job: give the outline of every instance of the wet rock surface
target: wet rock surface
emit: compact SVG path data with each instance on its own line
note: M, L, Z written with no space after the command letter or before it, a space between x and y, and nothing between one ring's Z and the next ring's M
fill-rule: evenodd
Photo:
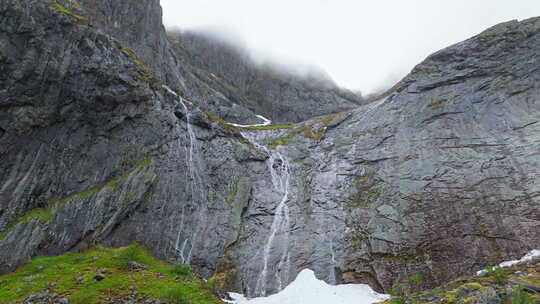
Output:
M413 286L410 277L419 274L426 280L419 288L430 287L540 246L539 99L540 18L501 24L475 37L434 54L415 68L388 98L346 112L318 117L280 129L242 130L228 126L208 113L230 118L253 117L245 106L203 98L207 92L220 92L209 82L196 82L192 68L177 58L161 24L157 1L107 1L108 9L98 9L95 1L61 1L55 2L7 0L0 2L0 228L0 272L10 271L37 255L53 255L95 244L122 246L138 240L158 256L177 263L190 263L199 274L228 281L222 286L256 296L267 247L267 268L264 292L271 293L290 282L301 269L310 268L324 281L366 283L378 290L388 291L397 283ZM272 227L285 191L275 186L275 172L290 174L286 205L288 220L277 230ZM125 29L136 16L155 33L149 36ZM241 116L229 114L234 107L246 109Z

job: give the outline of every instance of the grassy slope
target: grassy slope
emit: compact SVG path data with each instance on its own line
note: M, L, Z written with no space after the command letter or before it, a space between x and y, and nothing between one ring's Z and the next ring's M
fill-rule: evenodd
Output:
M540 303L540 260L530 263L525 263L515 266L507 268L501 268L485 276L463 277L441 286L434 289L417 293L407 294L406 290L398 288L394 289L395 296L390 300L380 303L383 304L425 304L429 303L452 304L498 303L519 304L527 304Z
M48 289L62 297L70 299L70 303L84 304L89 303L106 303L113 299L119 299L129 294L134 288L137 292L137 297L141 299L159 299L168 300L171 295L179 302L187 300L194 304L213 304L222 303L204 282L190 274L173 274L174 267L156 259L149 254L142 248L135 244L127 248L114 249L99 247L80 253L70 253L54 257L36 257L31 262L12 273L0 276L0 303L21 303L24 298ZM130 261L135 261L148 267L144 270L129 270L126 264ZM98 282L94 278L97 273L103 273L106 278ZM173 299L170 303L176 303Z

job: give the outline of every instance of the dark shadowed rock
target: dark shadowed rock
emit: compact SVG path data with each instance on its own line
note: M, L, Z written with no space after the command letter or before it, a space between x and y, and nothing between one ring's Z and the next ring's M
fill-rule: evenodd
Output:
M326 282L366 282L386 292L397 282L416 288L426 288L540 246L540 190L539 186L540 82L540 18L506 23L430 56L407 76L387 98L343 113L320 116L282 129L249 131L249 139L268 145L268 151L242 137L238 129L224 124L222 118L243 122L254 118L254 112L271 116L287 110L295 121L315 113L296 111L297 107L313 108L316 103L328 102L333 108L349 98L335 91L335 86L282 76L271 78L268 70L239 65L237 70L226 70L236 60L233 53L222 63L181 59L194 53L195 42L181 53L162 28L158 1L64 1L2 0L0 10L0 272L10 271L37 255L53 255L99 243L117 247L138 241L158 256L175 263L188 263L201 275L221 280L221 287L256 295L265 254L268 267L263 292L274 293L291 281L300 270L311 267ZM273 223L285 191L288 195L286 228L272 236ZM297 91L298 95L275 95L276 103L260 102L274 95L274 85L286 84L284 92ZM287 190L276 191L276 176L270 173L290 174ZM223 69L220 80L208 81L213 69ZM254 76L252 85L234 83ZM212 59L221 45L205 54ZM243 92L231 94L231 84Z

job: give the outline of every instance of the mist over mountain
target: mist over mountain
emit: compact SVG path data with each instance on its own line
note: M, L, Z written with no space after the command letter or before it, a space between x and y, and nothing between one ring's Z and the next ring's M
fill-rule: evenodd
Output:
M0 303L123 303L150 304L177 303L218 304L230 292L242 293L247 299L320 286L326 300L344 283L367 292L394 293L391 301L505 303L517 297L536 297L538 261L531 256L511 273L488 267L484 278L475 274L487 266L522 257L540 246L540 68L540 17L497 24L466 40L433 53L382 95L364 97L336 85L325 73L315 68L293 70L271 62L261 62L240 44L206 32L165 30L159 1L107 0L4 0L0 2L0 269Z
M257 62L248 50L226 38L221 34L213 32L169 31L169 36L174 38L173 46L180 58L193 67L210 73L209 79L221 78L234 92L232 98L252 111L267 117L276 122L296 122L320 115L351 109L363 103L362 97L346 89L340 88L335 84L325 72L313 66L295 66L276 63L275 61Z

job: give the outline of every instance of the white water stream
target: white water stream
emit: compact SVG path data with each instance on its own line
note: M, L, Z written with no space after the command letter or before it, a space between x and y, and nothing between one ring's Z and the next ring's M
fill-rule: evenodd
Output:
M288 204L290 180L290 167L288 159L276 149L271 151L266 147L257 142L255 134L250 132L241 132L242 136L257 148L263 151L269 156L267 163L274 189L281 197L279 203L275 209L268 237L262 251L262 262L261 270L256 282L256 286L253 294L261 297L249 300L238 294L230 294L235 299L230 303L245 304L325 304L329 303L338 304L369 304L387 299L389 296L376 294L366 285L345 285L331 286L317 279L313 271L306 269L299 273L297 278L288 286L291 266L289 247L290 217ZM198 152L196 135L191 125L191 114L183 99L168 87L162 86L170 93L177 97L186 114L187 129L190 140L189 150L186 155L191 183L190 182L193 202L203 202L204 197L202 179L199 173L202 168L196 156ZM192 236L181 241L181 237L185 224L185 207L183 207L179 229L174 248L178 253L182 263L190 263L198 228L194 230ZM266 298L267 283L269 279L270 256L274 254L279 254L279 260L274 273L279 293ZM257 115L263 122L259 124L249 125L231 124L238 127L269 126L271 121L262 116ZM329 244L331 253L332 264L336 263L332 239ZM200 216L198 220L199 224L205 220ZM279 235L279 242L275 241Z
M196 135L191 124L191 113L185 103L183 98L167 86L163 85L162 87L177 98L183 109L186 116L186 126L190 142L189 151L186 151L186 162L188 169L191 182L189 183L192 197L192 201L198 205L203 202L205 197L203 191L204 187L201 176L200 177L201 168L199 161L196 157L198 150ZM183 206L181 220L174 248L174 250L179 254L181 264L190 264L194 245L197 235L197 229L195 229L191 238L185 238L180 247L180 238L184 228L184 215L185 209ZM202 212L201 210L199 213L199 219L201 218ZM190 245L187 254L186 252L188 245Z
M260 296L265 296L267 287L269 262L273 247L275 247L274 240L277 235L281 235L283 239L279 246L281 250L277 252L280 256L275 275L279 290L282 290L289 280L290 266L290 256L288 251L289 243L290 220L289 209L287 202L289 197L290 169L289 163L287 158L276 150L271 151L267 148L256 141L255 137L248 132L241 132L242 136L252 143L254 146L268 154L269 158L267 162L271 176L274 189L281 195L281 199L275 210L268 238L262 251L263 262L261 271L258 277L255 287L254 294ZM272 123L269 120L262 118L266 124Z

